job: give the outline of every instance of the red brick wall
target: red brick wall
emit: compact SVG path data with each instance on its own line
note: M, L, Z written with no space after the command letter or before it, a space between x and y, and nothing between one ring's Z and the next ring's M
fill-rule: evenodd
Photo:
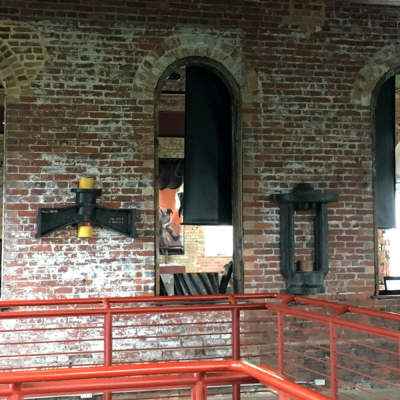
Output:
M279 272L279 210L270 200L271 194L292 189L296 183L309 182L318 190L336 192L341 202L331 204L329 211L329 248L330 272L325 281L329 297L367 299L374 291L374 248L372 162L372 126L370 106L353 104L351 96L359 72L377 52L396 38L400 8L381 8L336 1L328 2L325 12L319 16L304 8L298 17L291 15L288 1L239 2L193 1L109 1L66 1L59 3L31 0L28 7L21 1L3 0L0 17L30 24L40 32L50 58L33 82L23 87L20 100L8 105L5 241L3 273L3 298L34 298L137 295L152 292L154 264L154 195L153 184L154 134L153 101L137 90L158 78L141 72L154 66L145 60L160 58L172 62L189 53L192 45L186 37L208 37L200 46L208 49L208 57L228 51L222 43L230 43L233 49L221 63L236 65L235 76L244 79L240 84L242 92L244 260L246 291L279 291L284 289L284 282ZM35 239L37 208L45 206L64 206L74 202L71 190L82 175L92 175L103 192L100 203L113 207L136 208L138 237L133 240L96 227L93 239L78 240L75 228L67 228L41 239ZM178 42L185 43L186 53L181 52ZM199 49L193 46L192 55L199 55Z

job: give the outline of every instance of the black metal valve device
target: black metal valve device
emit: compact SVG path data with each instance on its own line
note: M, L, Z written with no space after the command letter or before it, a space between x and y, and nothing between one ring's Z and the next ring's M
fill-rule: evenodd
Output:
M45 236L55 231L71 225L78 225L78 237L91 237L92 227L97 225L101 227L110 229L130 237L136 237L135 221L136 209L116 209L100 207L96 203L97 198L102 194L101 189L82 188L71 189L76 195L76 204L70 207L54 208L40 208L38 212L36 239Z

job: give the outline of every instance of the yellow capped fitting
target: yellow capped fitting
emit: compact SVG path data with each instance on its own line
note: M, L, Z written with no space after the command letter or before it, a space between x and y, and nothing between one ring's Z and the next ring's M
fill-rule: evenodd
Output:
M94 178L92 177L81 177L79 180L79 188L82 189L93 189L94 187Z
M93 227L89 225L85 225L83 226L79 226L78 229L78 237L81 238L87 238L92 237L93 231Z

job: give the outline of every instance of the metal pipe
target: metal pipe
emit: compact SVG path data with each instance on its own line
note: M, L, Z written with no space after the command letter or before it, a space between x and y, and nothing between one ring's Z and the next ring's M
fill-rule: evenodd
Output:
M112 315L108 305L107 301L103 302L105 303L106 312L104 315L104 326L103 330L104 340L104 366L108 366L112 365L112 339L113 341L112 334Z
M172 306L159 306L127 308L113 308L109 311L114 315L143 314L170 313L200 312L225 311L230 311L239 308L243 310L260 310L265 308L264 303L253 303L251 304L242 304L238 305L222 304L211 304ZM66 310L40 310L32 312L33 311L9 311L0 313L0 319L31 318L56 317L59 316L84 316L103 315L107 312L102 309L70 309Z
M109 302L105 299L103 302L106 312L104 316L104 326L103 330L104 338L104 366L112 366L112 315L110 309ZM112 392L108 391L104 391L104 400L112 400Z
M284 298L288 296L280 293L257 293L255 294L249 294L227 295L222 294L210 295L173 296L148 296L126 297L110 297L106 299L109 304L118 303L124 304L129 303L156 303L183 302L187 303L203 301L220 301L224 300L228 302L229 298L232 297L244 300L249 299L280 298ZM10 300L0 301L0 308L35 306L58 305L86 304L99 305L104 304L104 298L77 298L73 299L57 299L35 300Z
M87 379L79 380L79 393L96 393L108 390L117 391L140 390L145 390L149 388L164 389L183 389L193 387L197 381L193 374L183 374L151 376L136 376L105 378ZM76 384L68 384L64 381L55 381L53 382L38 382L29 384L29 386L21 389L21 394L25 396L54 395L66 395L78 392ZM218 386L229 385L233 382L246 384L257 383L258 381L243 373L225 370L227 371L218 371L204 377L204 382L206 386ZM0 397L10 397L12 392L8 385L7 388L0 388Z
M278 312L277 317L277 324L278 346L278 369L281 375L284 376L285 369L284 364L285 366L284 347L284 317L282 313Z
M207 396L206 391L206 387L204 379L205 374L203 373L205 372L194 373L194 377L196 380L196 382L192 389L192 400L206 400Z
M304 318L304 319L316 321L328 324L334 320L336 325L355 330L362 332L369 333L377 336L384 337L396 340L400 338L400 332L388 329L351 321L338 318L334 316L328 316L307 311L300 310L278 305L266 305L267 309L276 312L281 312L287 315Z
M22 400L23 398L22 394L21 393L21 384L15 383L11 383L10 386L11 395L9 396L9 400Z
M240 360L240 309L236 308L232 310L232 333L231 337L232 351L232 360ZM240 400L240 385L234 383L232 386L232 400ZM236 305L237 302L234 296L229 296L229 299L232 305Z
M338 387L337 364L337 336L336 327L334 322L330 322L329 328L330 334L329 333L330 339L330 384L331 396L332 400L338 400Z
M240 366L235 366L235 367L253 377L265 385L271 387L297 399L298 400L330 400L328 397L313 391L283 378L276 372L266 367L257 366L244 361L240 363Z
M114 390L113 379L120 377L127 377L141 374L143 387L151 388L155 382L154 377L148 377L147 375L199 373L228 371L244 373L256 379L265 385L294 397L299 400L329 400L329 398L282 378L277 372L264 366L256 366L246 362L236 361L230 361L198 362L181 362L158 364L148 364L125 366L95 367L89 368L77 368L58 370L47 370L44 376L43 371L6 372L0 376L0 383L12 384L12 400L19 400L24 396L28 396L35 388L40 389L40 384L45 383L46 387L52 387L56 393L64 392L67 387L70 392L80 392L87 390L87 383L97 384L97 390L104 389L105 379L110 377L109 391ZM170 378L169 384L172 386L176 385L181 388L181 376ZM29 386L24 387L22 396L18 385L30 382ZM115 386L118 386L119 380L115 380ZM198 394L202 393L199 387ZM40 390L35 393L40 395ZM196 376L196 381L200 380ZM201 396L199 400L204 400Z
M277 318L278 352L278 369L281 375L284 376L285 370L285 348L284 325L284 315L278 311L277 314ZM290 303L294 301L295 297L293 296L288 296L284 298L280 304L282 306L286 306Z
M229 369L232 365L233 361L199 361L195 362L182 362L156 363L129 365L119 365L77 368L46 370L45 381L58 381L63 380L86 379L110 377L117 377L133 375L150 375L170 373L189 373L213 371L224 371ZM37 370L25 370L27 371L5 372L0 375L0 384L18 383L35 382L44 381L44 376L43 371Z

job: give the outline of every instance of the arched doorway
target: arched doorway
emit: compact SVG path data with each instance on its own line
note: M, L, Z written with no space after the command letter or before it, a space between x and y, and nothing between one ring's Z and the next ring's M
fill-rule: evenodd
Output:
M156 123L155 158L155 183L156 187L155 206L156 235L155 244L156 273L155 294L162 294L161 277L163 270L175 273L219 273L222 277L228 265L232 265L232 292L243 292L242 230L242 197L241 182L242 168L240 123L239 118L240 92L237 84L229 72L219 63L204 57L188 57L171 64L163 73L158 82L155 93L155 119ZM207 286L215 286L211 276Z
M377 294L391 294L400 292L400 254L398 250L398 243L400 239L400 175L399 170L400 162L398 149L400 141L400 77L393 72L389 76L385 76L377 86L374 95L374 141L375 181L375 213L377 268Z

